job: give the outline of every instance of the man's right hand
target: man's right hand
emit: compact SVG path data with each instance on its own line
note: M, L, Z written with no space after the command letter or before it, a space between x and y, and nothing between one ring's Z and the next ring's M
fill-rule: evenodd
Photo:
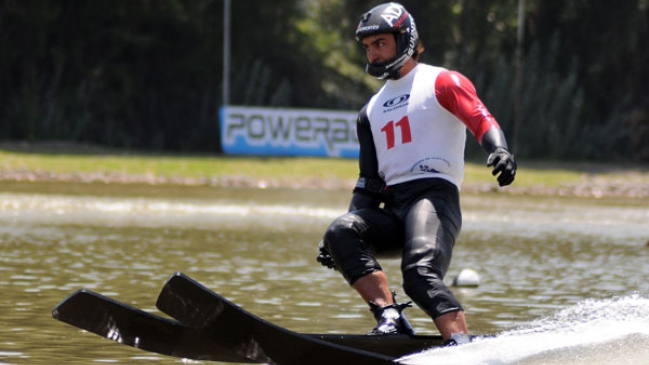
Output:
M330 269L336 269L336 266L334 261L330 254L324 247L324 242L321 240L319 244L319 249L320 251L316 259L322 265Z

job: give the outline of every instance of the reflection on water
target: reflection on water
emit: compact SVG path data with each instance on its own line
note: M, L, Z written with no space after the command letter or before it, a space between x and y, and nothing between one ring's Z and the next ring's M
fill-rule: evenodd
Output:
M71 291L85 287L153 312L158 291L171 273L181 270L262 317L294 330L313 332L365 332L373 326L369 310L335 272L323 268L315 263L316 245L327 224L346 209L350 192L233 189L95 185L4 185L0 198L1 291L0 364L52 363L83 364L94 362L178 364L179 360L124 347L51 319L51 309ZM534 198L485 195L463 197L464 224L449 276L468 266L481 274L481 286L454 290L466 307L471 329L475 333L518 333L516 346L524 349L540 341L520 334L520 327L557 322L552 318L572 309L572 321L589 323L603 335L614 325L595 321L573 311L584 306L584 301L598 300L612 307L621 303L612 298L636 298L637 311L646 322L649 296L646 284L649 230L646 201L610 201ZM588 350L566 360L566 351L553 351L550 345L540 360L581 364L580 358L590 358ZM433 324L419 309L411 308L410 319L417 332L434 333ZM635 337L633 327L625 326L629 341L617 337L606 345L639 343L646 348L647 337ZM395 260L383 263L401 299L399 267ZM635 351L634 364L649 361L646 351ZM624 323L624 317L612 319L617 325ZM543 363L536 360L525 359L525 364ZM578 342L586 350L591 342Z

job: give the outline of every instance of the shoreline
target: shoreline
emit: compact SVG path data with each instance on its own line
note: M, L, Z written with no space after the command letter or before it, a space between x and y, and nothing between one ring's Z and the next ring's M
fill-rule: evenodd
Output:
M357 165L323 159L295 159L210 155L151 154L143 152L106 148L98 146L63 142L0 142L0 157L6 161L0 163L0 183L40 182L44 183L95 184L170 186L191 186L241 188L265 188L343 190L351 191L356 183ZM485 169L476 176L476 165L467 168L461 192L471 194L489 193L516 196L545 196L595 198L649 199L649 165L641 163L620 163L525 161L525 170L519 168L519 176L511 186L500 188Z
M79 184L90 184L94 183L113 184L162 185L217 187L238 188L279 188L302 189L341 190L352 190L356 179L284 178L261 178L245 176L216 176L195 178L178 176L168 177L149 174L141 175L122 173L103 173L99 172L85 173L58 173L43 171L12 171L0 170L0 182L49 182ZM516 186L515 182L511 186L500 188L495 184L465 181L462 187L462 193L470 194L491 193L514 195L546 196L592 198L612 198L645 199L649 198L649 186L644 175L631 172L627 172L614 177L606 178L584 175L580 182L560 184L556 186L537 185L533 186Z

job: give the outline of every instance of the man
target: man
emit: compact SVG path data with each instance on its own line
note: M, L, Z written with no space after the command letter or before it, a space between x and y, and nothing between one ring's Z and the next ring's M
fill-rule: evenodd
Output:
M479 99L472 83L460 73L417 62L424 47L419 39L413 17L399 3L386 3L373 8L362 16L355 37L363 44L368 62L365 70L371 75L387 81L359 113L357 128L360 150L359 162L360 172L348 213L338 218L328 227L320 246L319 263L332 268L336 268L369 305L378 323L369 334L408 333L412 331L401 312L406 305L396 305L385 274L375 257L379 256L400 255L404 292L431 317L448 346L469 342L464 311L459 302L443 281L450 264L453 246L460 232L462 220L459 199L459 189L464 175L464 152L467 127L488 154L487 165L492 167L500 186L510 185L515 178L516 164L514 157L507 149L506 139L497 122Z

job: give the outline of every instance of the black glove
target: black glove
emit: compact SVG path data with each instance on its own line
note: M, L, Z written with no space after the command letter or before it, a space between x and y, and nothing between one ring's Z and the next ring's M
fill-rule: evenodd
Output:
M500 173L497 179L500 186L505 186L511 184L515 178L517 166L514 156L503 147L497 147L489 156L487 162L487 166L494 166L492 173L494 176Z
M319 244L319 251L320 251L316 259L320 264L330 269L332 269L336 270L336 266L334 261L330 254L324 247L324 242L321 240Z

